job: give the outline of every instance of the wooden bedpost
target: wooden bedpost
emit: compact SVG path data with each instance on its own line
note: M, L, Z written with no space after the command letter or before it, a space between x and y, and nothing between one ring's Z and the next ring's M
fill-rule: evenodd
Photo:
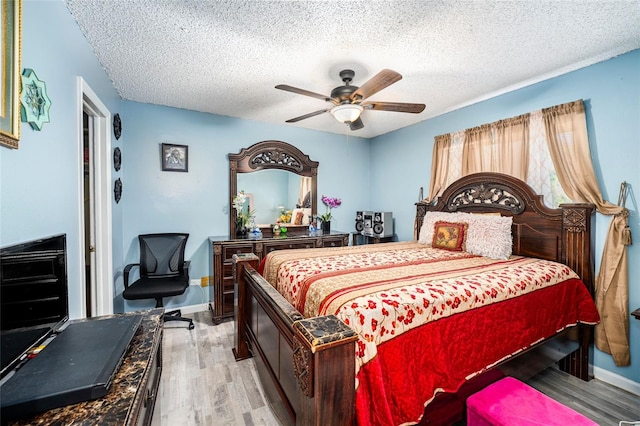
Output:
M357 339L356 333L333 315L297 321L294 325L296 332L294 339L294 372L300 389L306 398L302 400L300 417L296 424L314 426L345 425L354 424L355 408L355 348L354 343Z
M562 221L562 232L563 262L574 270L581 278L589 290L592 296L594 295L594 260L592 243L590 236L592 232L595 209L594 204L561 204L563 216Z
M593 297L594 293L594 266L593 249L590 237L592 231L595 208L594 204L561 204L563 214L562 223L562 231L563 263L569 266L579 275ZM560 369L587 382L592 376L590 369L590 359L592 362L593 352L591 346L593 342L593 326L580 324L576 329L578 334L574 336L579 344L579 348L558 362Z

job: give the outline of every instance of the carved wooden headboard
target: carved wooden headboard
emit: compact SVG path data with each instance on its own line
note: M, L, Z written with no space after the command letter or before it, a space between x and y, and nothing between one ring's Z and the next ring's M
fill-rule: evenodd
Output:
M418 202L416 213L416 240L422 226L424 215L430 211L482 213L497 212L504 216L512 216L513 254L546 259L560 262L569 266L580 276L593 295L594 267L591 238L593 227L594 206L590 204L564 204L556 209L545 206L542 201L542 196L535 193L526 183L508 175L493 173L478 173L466 176L451 184L434 203Z

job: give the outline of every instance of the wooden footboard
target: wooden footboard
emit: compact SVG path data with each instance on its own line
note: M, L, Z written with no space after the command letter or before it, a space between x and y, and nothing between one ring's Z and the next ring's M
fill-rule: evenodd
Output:
M234 255L234 275L237 281L236 329L234 355L239 360L254 356L261 382L268 400L276 414L284 424L311 425L348 425L353 423L355 402L355 332L333 315L306 319L285 300L274 288L257 273L258 257L252 254Z
M234 256L234 274L236 282L235 342L234 355L239 360L253 356L267 397L274 411L284 424L309 425L349 425L354 423L355 391L355 342L358 338L353 331L333 315L306 319L292 306L257 272L258 258L251 254ZM416 227L419 231L425 211L475 211L480 212L499 211L504 215L513 215L514 253L554 260L572 266L592 292L593 270L591 241L593 206L588 204L565 205L560 209L549 209L542 204L541 197L533 193L530 188L518 180L504 175L484 173L463 178L451 186L436 204L417 203ZM579 326L577 340L578 348L560 362L561 368L576 376L588 381L592 327Z

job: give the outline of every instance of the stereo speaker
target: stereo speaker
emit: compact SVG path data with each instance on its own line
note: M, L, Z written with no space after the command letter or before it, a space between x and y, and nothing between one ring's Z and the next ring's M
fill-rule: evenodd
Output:
M371 219L373 212L365 211L357 211L356 214L355 224L355 228L356 232L361 233L363 233L365 229L365 216L369 216L369 227L371 227Z
M370 230L364 235L369 235L375 237L388 237L393 236L393 216L392 212L373 212L371 222L372 224Z

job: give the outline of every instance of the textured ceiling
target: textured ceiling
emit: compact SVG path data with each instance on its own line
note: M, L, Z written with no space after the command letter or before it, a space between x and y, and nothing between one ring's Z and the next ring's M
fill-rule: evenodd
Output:
M514 89L595 63L640 48L640 0L562 0L374 1L332 1L66 0L68 7L123 99L218 114L283 125L285 120L331 106L322 100L274 89L277 84L286 84L329 96L331 89L342 84L337 73L346 67L355 71L354 85L359 86L385 67L403 74L403 79L372 96L371 101L426 103L426 110L418 115L374 110L363 112L364 129L353 131L327 113L287 125L365 137L377 136Z

